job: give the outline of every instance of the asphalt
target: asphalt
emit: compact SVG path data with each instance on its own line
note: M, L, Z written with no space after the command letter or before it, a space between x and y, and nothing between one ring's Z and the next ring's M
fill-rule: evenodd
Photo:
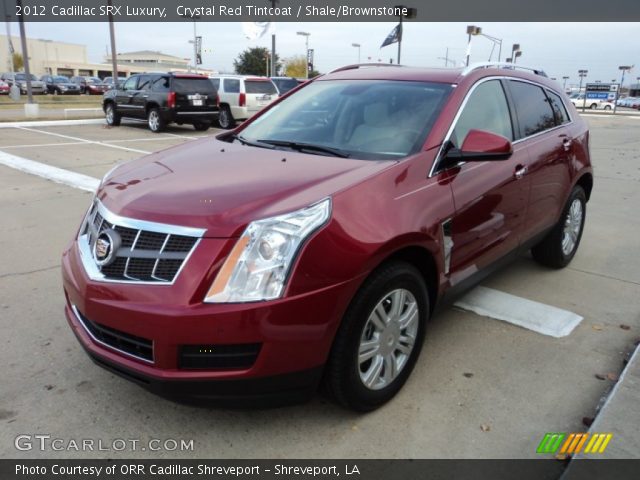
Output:
M407 385L392 402L367 416L343 410L320 395L306 405L268 410L231 410L185 406L161 399L95 366L84 353L64 321L59 262L62 249L72 239L92 195L0 165L0 252L0 327L5 334L0 343L0 447L0 458L175 458L537 458L536 449L545 432L586 432L583 418L606 418L607 409L617 406L613 400L598 415L598 409L617 383L611 379L621 374L625 359L640 334L640 216L640 119L604 116L589 117L596 180L581 247L569 268L554 272L536 265L528 254L483 282L484 286L583 315L584 319L568 337L553 338L452 307L440 313L428 326L425 348ZM117 163L203 135L191 129L176 127L156 136L137 123L109 129L97 124L0 129L0 151L96 177L101 176ZM64 439L94 438L109 442L121 438L193 439L194 451L18 451L13 444L19 434L45 434ZM640 457L640 449L616 450L628 436L638 441L637 423L621 421L610 424L614 437L609 448L623 456ZM613 418L637 418L638 406L631 401ZM637 380L628 393L631 400L639 394ZM638 375L624 375L624 384ZM615 398L627 388L618 387Z

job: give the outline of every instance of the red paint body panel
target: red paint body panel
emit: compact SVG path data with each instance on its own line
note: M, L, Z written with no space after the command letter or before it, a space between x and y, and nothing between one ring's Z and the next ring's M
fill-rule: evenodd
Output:
M250 147L209 138L185 143L125 164L109 176L96 194L106 208L116 214L135 219L206 229L205 234L173 285L135 285L90 281L80 261L77 243L73 241L63 255L63 280L68 302L66 317L82 343L94 355L150 378L212 380L268 377L322 366L328 357L337 328L353 296L369 273L391 256L406 248L419 249L432 260L436 281L434 296L439 299L447 290L480 271L555 223L572 188L582 175L591 175L587 127L570 103L566 102L573 122L509 145L514 152L507 161L469 162L431 174L444 140L469 90L477 81L489 77L511 77L528 80L558 91L557 85L542 76L504 69L482 69L463 76L460 70L434 70L387 67L344 70L303 84L236 129L236 133L282 101L316 81L371 79L439 82L456 84L419 151L399 161L369 161ZM237 304L207 304L202 301L237 239L251 221L299 209L331 196L332 202L331 220L304 243L293 266L282 298L272 301ZM178 369L177 358L180 344L233 344L254 342L264 344L254 366L246 370L188 371ZM92 341L68 306L75 305L87 318L111 328L154 341L155 365L126 357ZM445 260L443 226L450 221L453 247L449 265ZM514 173L525 166L529 173L518 180Z

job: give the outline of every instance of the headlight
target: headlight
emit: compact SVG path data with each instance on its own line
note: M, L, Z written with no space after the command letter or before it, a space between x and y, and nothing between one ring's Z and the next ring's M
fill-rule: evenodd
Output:
M287 277L295 257L303 242L329 219L331 211L331 202L328 198L316 204L294 212L252 222L247 227L225 261L206 296L204 301L211 303L228 303L257 301L275 299L282 295Z

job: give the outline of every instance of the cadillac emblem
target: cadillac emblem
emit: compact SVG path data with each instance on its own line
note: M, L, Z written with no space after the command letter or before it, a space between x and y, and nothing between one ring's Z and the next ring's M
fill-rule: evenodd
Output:
M108 229L99 234L93 246L93 254L95 262L100 268L111 264L115 260L117 251L120 247L121 239L118 233L112 229Z

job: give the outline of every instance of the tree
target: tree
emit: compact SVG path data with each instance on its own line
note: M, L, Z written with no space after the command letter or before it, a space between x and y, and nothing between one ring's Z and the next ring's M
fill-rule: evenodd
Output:
M285 60L285 75L289 77L300 78L305 78L306 75L307 63L306 57L302 55L297 55L289 58Z
M254 75L263 76L267 75L267 59L268 57L270 62L270 52L267 48L261 47L253 47L242 52L234 62L234 66L236 73L244 75ZM276 75L282 66L280 63L278 55L276 55Z
M22 70L24 66L24 62L22 54L15 52L12 57L14 72L18 72Z

